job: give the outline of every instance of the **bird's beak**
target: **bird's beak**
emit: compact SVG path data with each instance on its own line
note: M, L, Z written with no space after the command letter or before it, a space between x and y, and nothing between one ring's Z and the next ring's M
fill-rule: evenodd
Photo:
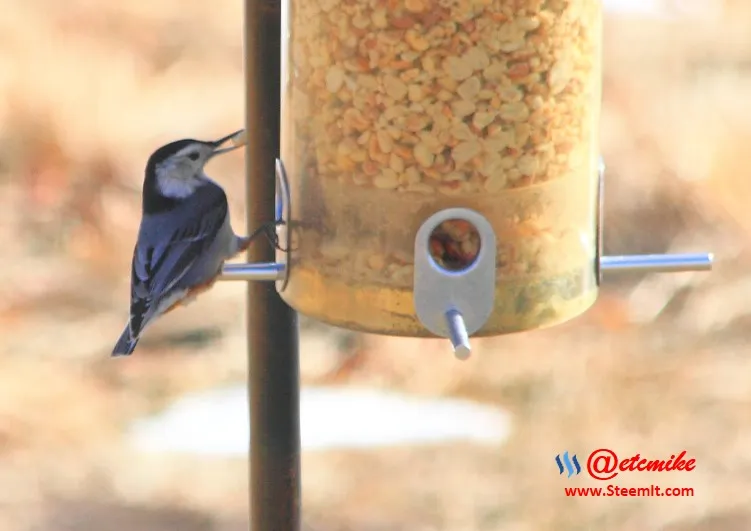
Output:
M244 146L246 143L246 138L245 129L240 130L235 132L220 139L210 143L214 149L212 157L229 152ZM220 147L227 142L231 142L232 146L224 148Z

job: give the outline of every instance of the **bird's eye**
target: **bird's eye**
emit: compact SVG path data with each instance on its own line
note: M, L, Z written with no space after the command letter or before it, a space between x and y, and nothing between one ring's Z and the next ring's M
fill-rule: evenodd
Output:
M197 161L199 159L200 155L198 152L193 152L188 155L188 158L193 161Z

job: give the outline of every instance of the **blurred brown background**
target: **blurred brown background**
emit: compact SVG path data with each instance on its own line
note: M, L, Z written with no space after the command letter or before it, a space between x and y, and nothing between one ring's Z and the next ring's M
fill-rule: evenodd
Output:
M607 16L602 147L607 166L605 242L607 253L714 251L718 259L713 273L609 277L597 305L582 318L547 331L478 341L471 361L455 362L444 342L359 336L304 321L301 368L305 384L368 385L424 396L459 396L500 405L512 413L514 425L509 440L498 448L462 445L306 453L303 462L304 516L311 530L602 530L751 530L751 360L749 353L751 233L751 8L746 1L713 1L711 10L671 19L612 12ZM139 189L146 157L157 145L179 137L213 138L237 129L243 122L241 1L137 0L121 3L0 0L0 523L0 530L130 530L233 531L246 529L246 466L243 459L180 457L147 458L128 449L121 434L132 420L158 410L183 392L243 381L245 376L244 289L227 282L153 328L131 360L109 360L109 353L126 320L129 262L139 214ZM598 446L657 458L686 449L698 462L693 474L624 476L623 484L695 487L694 498L565 498L563 486L599 486L583 475L575 482L559 476L553 458L565 449L579 454L580 463ZM232 196L237 228L244 227L242 154L234 154L210 168ZM671 14L681 2L664 2Z

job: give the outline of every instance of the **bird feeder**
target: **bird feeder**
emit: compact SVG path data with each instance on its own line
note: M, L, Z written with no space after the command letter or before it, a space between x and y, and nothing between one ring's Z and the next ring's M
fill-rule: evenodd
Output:
M603 167L598 146L602 75L602 2L595 0L346 0L294 0L282 4L281 155L277 167L280 247L275 264L227 267L225 279L273 279L283 300L300 313L329 324L358 331L399 336L450 338L458 357L469 355L469 336L491 336L549 327L580 315L596 301L602 271L678 271L711 269L710 254L603 257L602 252L602 201Z
M458 358L470 355L469 337L498 335L546 327L577 317L595 302L603 271L682 271L711 269L711 254L602 257L602 165L597 141L601 93L602 2L594 0L245 0L245 46L248 206L248 220L251 230L275 216L280 247L273 262L225 265L223 280L277 282L250 286L248 324L250 441L250 526L257 531L300 530L300 440L297 311L329 324L365 332L404 336L449 338ZM253 245L250 261L271 260L271 249Z

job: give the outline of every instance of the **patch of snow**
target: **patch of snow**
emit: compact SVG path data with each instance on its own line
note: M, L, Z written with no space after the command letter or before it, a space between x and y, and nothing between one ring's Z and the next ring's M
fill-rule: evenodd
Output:
M317 387L301 389L301 442L303 450L361 449L400 445L421 445L463 441L481 444L497 445L507 440L511 427L510 416L505 411L464 400L412 397L380 390L345 387L332 388ZM128 435L130 441L138 450L146 452L173 452L231 457L247 455L249 435L246 388L240 386L186 395L159 415L136 421Z

